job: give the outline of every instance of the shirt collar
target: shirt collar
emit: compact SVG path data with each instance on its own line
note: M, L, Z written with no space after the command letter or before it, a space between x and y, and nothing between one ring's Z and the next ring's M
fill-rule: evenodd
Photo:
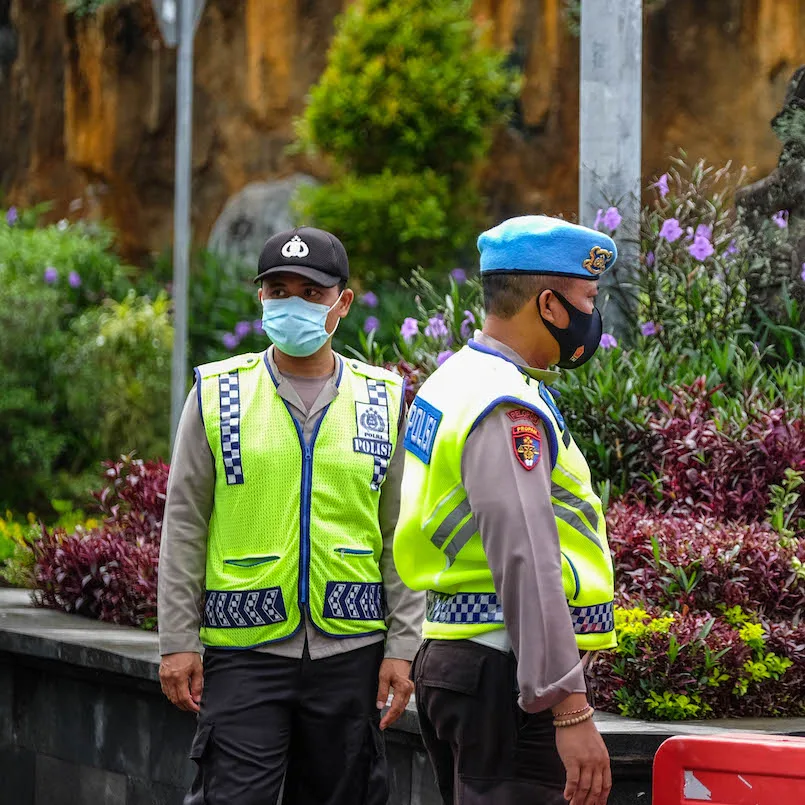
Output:
M276 385L278 395L299 408L303 408L301 401L290 380L281 373L274 358L274 351L275 347L271 344L266 351L266 361L273 379ZM334 352L336 361L334 372L328 380L326 388L329 392L326 396L329 402L338 395L338 382L341 377L343 367L342 363L343 359L339 354Z
M474 333L474 341L480 345L488 349L493 350L516 365L524 372L535 380L542 381L549 384L555 382L562 374L558 371L530 367L525 360L514 350L502 342L486 334L479 330Z

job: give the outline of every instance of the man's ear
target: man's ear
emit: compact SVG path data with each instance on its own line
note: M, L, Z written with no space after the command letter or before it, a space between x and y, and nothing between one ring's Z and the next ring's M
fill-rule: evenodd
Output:
M549 289L544 289L536 296L536 303L538 310L542 318L556 325L556 312L555 307L558 301L554 293Z
M258 301L259 301L261 305L263 301L263 291L262 287L258 287Z
M346 288L341 295L338 312L340 317L343 318L347 316L355 297L354 293L350 288Z

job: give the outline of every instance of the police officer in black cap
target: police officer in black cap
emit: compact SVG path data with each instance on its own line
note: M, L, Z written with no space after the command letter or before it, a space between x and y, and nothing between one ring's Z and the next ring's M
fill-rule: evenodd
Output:
M397 375L338 355L331 347L331 337L353 302L346 251L335 235L303 226L271 237L261 253L256 280L264 330L273 343L264 353L240 355L195 369L196 383L185 404L172 457L163 530L159 578L160 676L164 692L176 706L200 714L192 752L199 773L186 802L234 805L275 803L284 781L284 805L381 805L388 797L382 730L401 715L413 689L408 670L419 643L424 601L401 583L393 562L392 540L398 514L403 455L400 434L405 422L403 383ZM380 720L391 692L392 706Z

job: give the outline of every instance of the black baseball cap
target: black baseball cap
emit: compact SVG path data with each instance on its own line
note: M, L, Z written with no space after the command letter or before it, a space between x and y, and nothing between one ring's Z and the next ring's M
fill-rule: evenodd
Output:
M268 276L287 272L297 274L325 287L332 287L349 279L349 267L347 253L339 239L330 233L313 227L303 226L274 235L265 243L258 261L258 274L254 280L256 284Z

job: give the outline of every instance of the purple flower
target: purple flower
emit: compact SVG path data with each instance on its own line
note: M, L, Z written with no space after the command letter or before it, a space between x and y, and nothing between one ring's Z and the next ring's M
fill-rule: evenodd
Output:
M704 237L709 241L712 237L712 227L708 225L704 224L700 224L696 227L694 238Z
M772 217L772 221L781 229L787 228L788 224L788 220L789 214L788 210L780 210Z
M225 333L222 337L222 342L225 348L231 351L236 348L239 343L239 339L237 337L234 333Z
M380 329L380 322L378 318L374 316L370 316L365 320L363 329L365 333L370 334L374 333Z
M605 227L612 231L617 230L622 221L622 217L618 211L617 207L611 206L604 214L602 221Z
M70 287L76 289L80 287L82 282L80 275L74 270L69 272L68 281Z
M6 219L8 226L14 226L17 222L19 217L16 207L12 206L7 210Z
M400 332L406 343L410 343L419 332L419 323L415 318L409 317L404 319Z
M599 346L603 349L611 349L617 347L617 341L614 336L608 333L604 333L601 337Z
M660 328L652 321L644 323L641 327L641 331L642 335L648 337L657 335Z
M377 307L379 300L376 294L370 291L368 291L362 296L361 301L365 306L372 309Z
M659 191L660 197L663 199L668 195L669 191L668 178L668 174L664 173L658 180L654 185Z
M732 255L738 252L738 248L735 238L730 243L725 251L725 255Z
M646 266L650 268L654 266L655 260L655 255L653 251L648 251L645 256L645 262Z
M660 231L659 236L670 243L674 242L682 236L683 232L678 220L675 218L670 218L665 220Z
M468 339L472 331L472 327L477 322L471 310L464 310L465 317L460 326L460 334L463 339Z
M599 208L597 212L595 220L593 226L594 229L598 230L602 222L603 214L603 210Z
M804 283L805 281L805 263L803 263L802 266L801 278Z
M433 339L446 340L450 334L441 314L438 314L430 319L425 330L425 336Z
M465 270L461 268L454 268L450 273L450 275L457 284L461 285L467 282L467 275Z
M240 321L235 325L234 332L239 341L248 335L249 335L252 329L252 323L245 321Z
M437 356L437 366L440 366L454 354L451 350L441 351Z
M263 334L262 319L257 319L252 322L252 329L255 334Z
M698 260L703 261L712 255L715 250L710 240L703 236L697 235L694 240L694 244L688 248L688 252L695 258Z
M44 272L44 281L48 284L52 284L57 281L58 277L58 272L56 268L52 267L47 267Z

